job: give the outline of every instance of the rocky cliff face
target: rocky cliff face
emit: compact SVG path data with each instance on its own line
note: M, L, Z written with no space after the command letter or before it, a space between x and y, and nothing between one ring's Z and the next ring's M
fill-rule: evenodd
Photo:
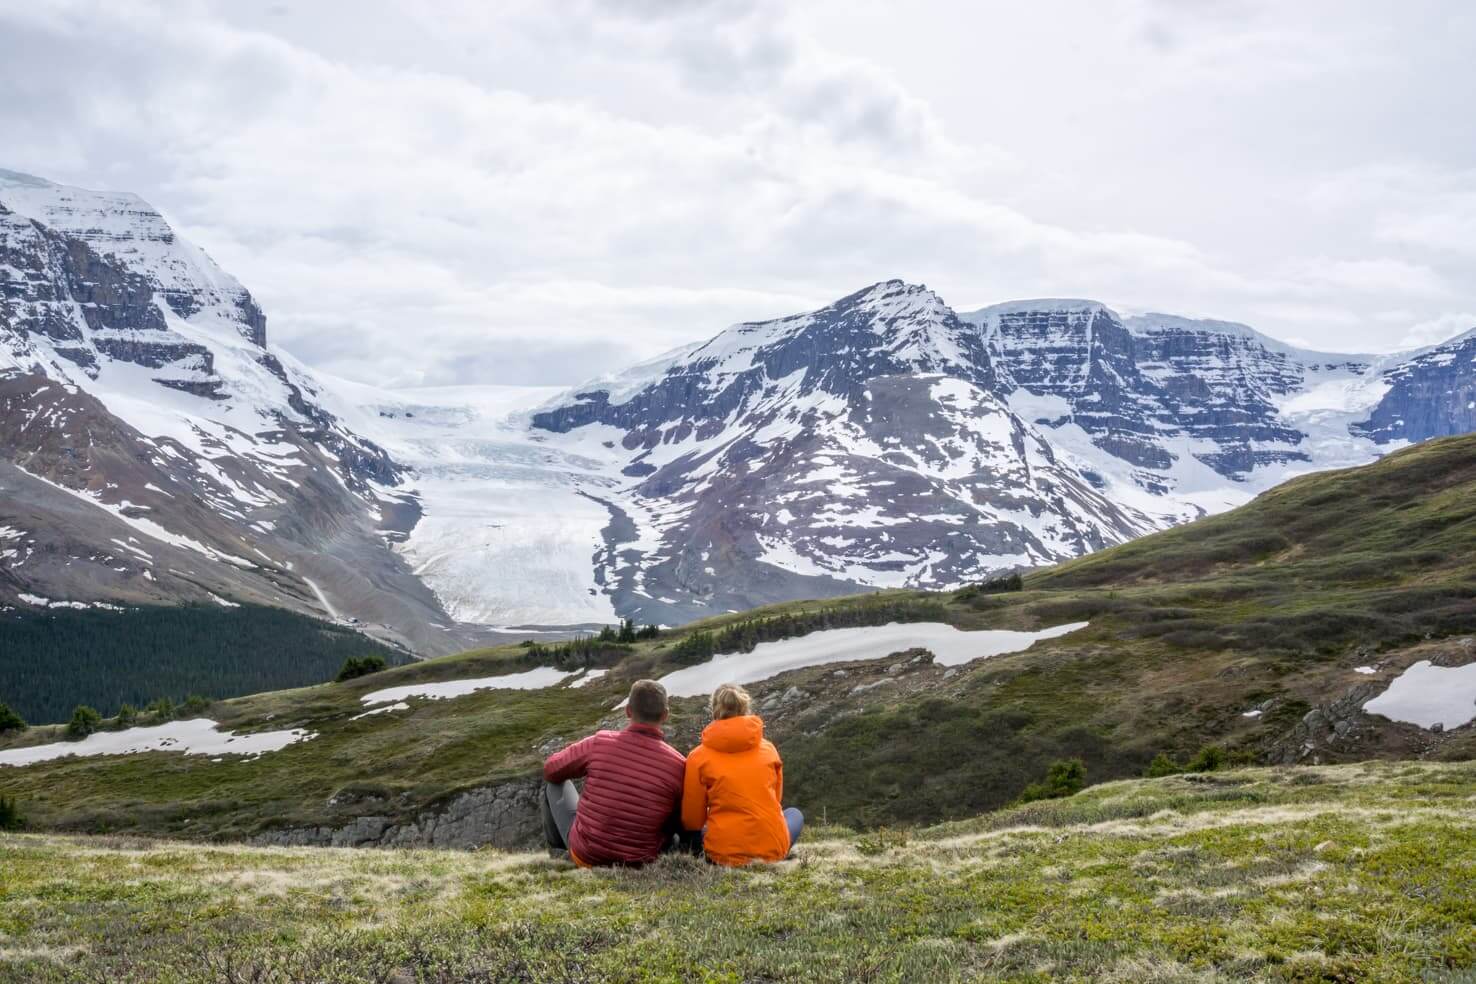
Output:
M542 824L538 799L542 788L541 780L517 780L463 792L441 807L407 819L370 815L360 816L342 825L290 828L265 832L254 839L254 843L272 846L304 846L473 849L485 846L507 849L527 849L541 844Z
M1098 449L1139 469L1140 484L1154 492L1172 491L1171 473L1182 448L1226 479L1238 482L1260 467L1312 461L1313 455L1304 445L1305 434L1280 414L1281 402L1314 382L1338 375L1353 377L1369 369L1367 358L1304 352L1282 345L1242 325L1153 314L1123 320L1099 303L1088 301L1024 301L989 307L965 316L986 335L1008 379L1028 393L1062 400L1065 412L1038 421L1055 427L1072 422L1087 432Z
M1388 390L1366 420L1355 425L1355 430L1382 445L1397 441L1417 442L1434 437L1465 433L1476 430L1476 331L1472 331L1435 348L1386 369L1380 376Z

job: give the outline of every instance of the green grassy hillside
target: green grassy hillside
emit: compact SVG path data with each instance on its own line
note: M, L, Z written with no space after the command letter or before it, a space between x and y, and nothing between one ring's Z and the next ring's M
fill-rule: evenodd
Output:
M1312 763L1384 758L1467 759L1476 754L1476 726L1436 734L1361 713L1361 704L1417 659L1461 665L1476 655L1476 435L1423 443L1368 467L1298 479L1242 508L1027 577L1022 590L993 593L970 589L937 595L904 592L781 606L717 618L597 655L610 674L585 688L483 692L449 701L412 700L409 711L360 718L362 693L407 682L487 676L550 660L514 645L427 661L350 682L219 702L208 713L238 731L304 727L318 737L251 761L156 754L58 761L22 769L0 767L0 795L18 798L35 828L235 838L277 827L346 824L359 815L413 818L462 790L532 774L547 751L606 722L631 680L676 668L695 635L757 638L778 624L788 631L901 617L944 620L961 628L1033 629L1082 619L1090 627L1019 652L949 669L913 655L791 672L752 687L769 731L786 760L786 796L811 815L861 828L966 818L1010 802L1056 758L1081 757L1092 782L1139 775L1159 753L1183 760L1214 744L1233 762ZM670 735L678 748L692 747L704 719L700 698L677 700ZM58 739L57 728L0 737L0 748Z
M1073 797L908 833L813 830L789 862L743 870L717 869L691 859L668 859L642 870L583 871L535 854L212 848L136 839L0 834L0 982L261 982L334 982L995 981L1364 981L1457 984L1476 974L1476 766L1405 763L1252 771L1100 785Z

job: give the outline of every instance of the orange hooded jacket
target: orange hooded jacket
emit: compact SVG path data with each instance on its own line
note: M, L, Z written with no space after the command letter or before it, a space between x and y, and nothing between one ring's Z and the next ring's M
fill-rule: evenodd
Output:
M749 715L716 720L703 729L701 744L687 757L681 815L684 826L691 831L706 828L702 844L709 858L718 864L741 866L753 860L778 861L787 856L790 846L788 831L782 812L782 762L774 745L763 738L763 723L757 716Z

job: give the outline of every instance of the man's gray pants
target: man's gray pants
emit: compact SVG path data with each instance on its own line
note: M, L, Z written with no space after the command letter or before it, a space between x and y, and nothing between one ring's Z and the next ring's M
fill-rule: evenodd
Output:
M568 850L570 832L578 809L579 793L573 780L560 783L545 782L541 799L541 810L546 841L551 850Z

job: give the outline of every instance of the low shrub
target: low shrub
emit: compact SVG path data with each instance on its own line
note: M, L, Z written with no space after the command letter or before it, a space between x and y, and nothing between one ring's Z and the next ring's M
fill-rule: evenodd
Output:
M1069 797L1084 788L1086 781L1086 766L1079 758L1054 761L1048 769L1045 780L1027 785L1019 797L1019 802L1026 803L1041 800Z
M1160 751L1144 771L1145 778L1159 778L1182 773L1184 768L1168 755Z
M384 670L387 664L385 659L377 654L360 657L350 657L345 660L336 677L335 682L345 682Z
M178 715L184 717L200 716L211 706L212 700L199 695L189 695L178 708Z
M24 730L27 726L26 721L6 704L0 702L0 734Z
M1194 773L1213 772L1225 766L1227 758L1225 751L1221 747L1213 745L1204 746L1184 767L1183 771Z
M955 597L960 600L966 601L980 596L1022 591L1024 587L1023 580L1019 573L1012 573L1007 575L997 576L976 584L968 585L958 590Z
M24 827L25 821L14 798L0 797L0 831L15 831Z
M94 733L100 728L102 721L101 715L93 708L82 704L75 708L66 730L67 737L75 739L82 739Z
M1253 765L1254 757L1248 753L1236 752L1228 752L1218 745L1208 745L1203 747L1188 761L1181 763L1161 751L1150 763L1144 773L1145 778L1156 778L1187 773L1202 773L1213 772L1231 765Z

